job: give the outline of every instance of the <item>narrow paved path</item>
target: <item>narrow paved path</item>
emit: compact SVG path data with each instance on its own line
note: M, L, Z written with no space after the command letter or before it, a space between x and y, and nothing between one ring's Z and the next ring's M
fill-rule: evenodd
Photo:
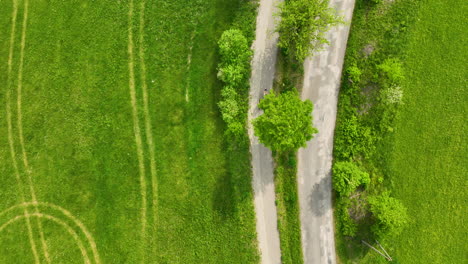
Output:
M249 136L251 144L253 178L254 196L254 202L256 214L256 227L261 257L261 264L281 264L281 257L275 200L275 189L273 179L273 163L271 151L262 145L254 135L252 126L249 125ZM262 113L257 106L259 100L263 94L264 89L271 90L275 72L275 67L277 51L277 44L278 34L273 34L274 26L274 19L273 15L276 11L276 7L281 0L261 0L257 18L256 33L256 39L253 44L254 56L252 63L252 73L250 86L249 122Z
M304 263L311 264L336 264L334 236L334 228L331 195L331 168L333 145L333 140L337 108L337 100L341 77L341 73L349 30L349 25L332 28L328 33L327 37L330 43L325 49L306 61L304 65L304 84L302 94L302 99L310 99L314 105L313 115L314 119L314 126L318 128L319 132L308 144L306 148L298 150L298 182L303 253L304 253ZM345 15L345 21L351 21L355 0L330 0L330 6L336 8L340 14Z

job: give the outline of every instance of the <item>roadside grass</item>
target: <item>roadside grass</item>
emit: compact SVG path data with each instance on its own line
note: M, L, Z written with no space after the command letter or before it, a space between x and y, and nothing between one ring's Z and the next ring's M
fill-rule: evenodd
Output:
M294 264L299 263L303 263L303 256L301 238L301 230L298 193L297 184L297 151L290 153L273 153L273 157L275 164L274 172L275 176L274 180L276 197L275 201L277 210L279 237L280 239L281 257L282 263L289 263ZM279 51L277 59L275 77L273 85L273 90L277 93L281 93L293 90L296 86L300 92L302 85L302 79L303 75L302 66L292 60Z
M465 261L468 248L466 241L466 218L467 204L466 179L468 168L468 153L466 116L468 112L467 76L466 62L468 53L466 49L467 41L463 36L468 29L466 16L468 5L466 1L441 2L432 0L425 2L422 6L408 46L405 66L408 77L405 83L405 102L395 125L396 130L392 149L385 149L389 152L388 167L394 195L405 203L412 218L412 222L403 235L387 243L394 249L398 259L403 263L461 263Z
M276 195L276 203L278 219L278 226L280 237L281 255L282 263L303 263L303 260L301 244L301 230L299 210L299 205L297 189L297 164L296 153L281 153L283 154L274 153L274 159L276 163L275 172L275 180L274 180Z
M358 162L371 174L371 187L361 195L377 194L384 190L390 190L393 196L401 200L408 209L410 223L400 235L380 241L397 263L462 263L466 258L467 247L464 242L466 234L464 221L466 209L466 175L468 160L465 117L467 111L466 78L466 40L462 37L467 28L465 15L468 5L463 1L444 2L433 0L422 1L414 0L402 0L375 5L367 4L363 1L357 1L346 55L337 126L352 112L360 111L360 125L371 127L379 139L375 149L368 157L361 158ZM357 64L362 72L361 83L371 80L375 72L375 65L389 57L398 58L402 61L406 77L402 83L403 93L403 104L399 107L396 117L385 125L391 132L380 131L383 120L379 114L372 113L374 105L364 107L368 112L362 112L362 106L375 101L369 100L373 87L363 86L364 95L359 91L352 91L346 70ZM341 263L388 263L381 256L361 244L360 239L369 239L369 221L360 222L360 235L353 239L336 234L337 250ZM335 206L341 199L336 197ZM337 221L338 230L341 224Z
M228 148L223 133L223 126L217 105L221 84L216 80L217 42L222 32L230 26L239 12L255 17L245 1L198 0L194 1L171 1L147 2L145 9L144 43L139 42L140 1L134 2L133 28L138 112L145 158L148 205L148 232L147 247L141 248L145 241L141 236L141 195L137 155L129 94L128 53L128 4L114 1L50 1L30 1L23 74L22 110L24 138L38 200L60 205L82 221L94 237L103 263L246 263L258 263L258 258L251 181L249 147ZM5 90L10 89L16 157L23 177L27 177L22 163L16 119L18 115L16 103L23 4L20 0L16 31L12 83L0 91L0 158L1 210L20 203L9 148L5 107L6 101ZM32 263L33 259L24 222L19 220L0 235L0 263ZM141 63L138 59L138 46L144 44L151 121L155 145L158 193L158 206L152 204L149 147L146 143L142 95ZM52 222L44 220L43 225L53 262L83 263L80 253L72 238ZM4 0L0 5L0 80L6 84L12 4ZM38 246L39 238L36 227L34 234ZM22 190L29 192L25 184Z

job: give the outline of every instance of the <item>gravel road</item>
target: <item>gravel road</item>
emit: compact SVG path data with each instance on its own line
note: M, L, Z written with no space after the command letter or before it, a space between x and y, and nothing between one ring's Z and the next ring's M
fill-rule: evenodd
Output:
M304 64L304 84L302 94L302 99L310 99L314 105L313 118L314 126L320 131L308 144L306 148L298 150L298 181L302 243L305 264L336 264L334 233L334 228L331 195L331 168L333 145L333 140L337 108L337 100L341 77L341 73L349 30L349 25L332 28L326 35L330 43L323 51L316 53L313 57L306 60ZM345 21L351 21L355 0L330 0L330 6L336 8L340 14L345 15Z
M275 203L275 189L273 179L273 161L271 151L260 143L253 133L253 127L249 125L249 134L251 145L254 196L254 202L256 214L256 227L262 264L281 264L281 258L279 236L277 225L277 215ZM280 0L261 0L258 12L256 28L256 37L253 44L254 56L252 62L252 73L250 83L249 123L262 112L256 107L263 94L264 89L271 90L275 73L278 34L273 34L275 23L273 15Z

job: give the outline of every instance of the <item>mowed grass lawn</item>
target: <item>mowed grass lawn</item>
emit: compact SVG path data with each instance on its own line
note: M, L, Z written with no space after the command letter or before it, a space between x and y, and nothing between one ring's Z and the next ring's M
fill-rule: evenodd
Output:
M258 261L251 184L249 152L244 148L227 150L223 135L223 126L216 103L219 98L220 83L216 79L217 41L223 30L227 29L244 2L240 0L143 1L96 1L78 0L72 1L17 0L0 2L0 211L16 206L0 215L0 263L33 263L36 259L44 263L81 263L89 257L91 263L254 263ZM38 200L39 205L24 203Z
M420 2L420 9L416 23L412 28L404 62L406 77L404 84L404 104L401 109L395 125L396 129L389 145L393 146L383 150L387 153L390 182L390 188L395 197L402 200L408 210L411 222L401 235L385 243L390 254L401 263L465 263L468 250L466 239L467 234L466 218L468 194L467 189L468 153L466 120L468 107L467 80L467 43L466 39L468 3L462 0L448 1L429 0ZM371 251L361 263L376 263L383 258Z

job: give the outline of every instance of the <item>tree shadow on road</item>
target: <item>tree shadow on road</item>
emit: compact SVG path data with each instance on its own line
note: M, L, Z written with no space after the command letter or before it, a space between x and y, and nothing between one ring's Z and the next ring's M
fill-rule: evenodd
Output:
M327 211L331 210L331 172L329 172L319 183L315 184L309 197L309 207L315 216L319 217L324 215Z

